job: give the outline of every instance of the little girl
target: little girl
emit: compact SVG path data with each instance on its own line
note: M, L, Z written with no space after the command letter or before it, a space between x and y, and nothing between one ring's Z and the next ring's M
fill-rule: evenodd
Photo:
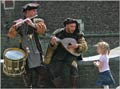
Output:
M97 51L99 55L100 53L100 57L99 60L94 62L94 65L98 67L99 71L99 77L96 83L98 86L103 86L104 88L105 89L109 89L109 85L114 84L115 84L115 82L112 76L109 65L109 60L108 56L110 52L109 44L106 42L98 42L95 46L97 47Z

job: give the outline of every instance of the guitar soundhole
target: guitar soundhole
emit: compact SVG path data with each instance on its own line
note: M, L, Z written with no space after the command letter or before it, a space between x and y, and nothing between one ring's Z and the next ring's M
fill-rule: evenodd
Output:
M70 42L68 45L72 45Z

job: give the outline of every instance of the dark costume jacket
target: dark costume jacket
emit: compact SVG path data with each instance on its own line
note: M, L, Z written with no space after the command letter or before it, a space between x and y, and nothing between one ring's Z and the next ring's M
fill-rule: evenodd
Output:
M77 49L75 50L79 53L81 53L87 50L88 49L87 42L86 42L84 37L83 34L79 33L67 33L65 30L65 28L62 28L57 30L52 34L55 36L61 39L68 38L72 38L76 39L79 45ZM51 60L57 59L58 60L63 60L65 56L69 56L76 57L72 55L68 52L66 50L62 45L61 43L57 43L59 44L52 46L50 44L47 50L47 52L45 56L44 63L49 64Z
M35 28L31 26L26 23L22 24L20 27L16 28L13 26L15 25L11 26L11 27L8 34L9 37L14 37L18 34L20 35L22 39L21 40L21 48L28 53L28 59L27 61L29 68L32 68L40 66L40 65L42 61L42 51L40 43L38 36L40 34L41 34L45 33L46 27L46 25L45 25L43 20L39 18L36 18L32 19L33 23L35 23L36 28ZM13 21L16 22L18 21Z

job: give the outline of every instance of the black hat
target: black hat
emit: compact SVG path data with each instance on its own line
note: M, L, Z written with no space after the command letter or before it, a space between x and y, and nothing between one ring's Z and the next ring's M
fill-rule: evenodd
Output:
M23 6L23 12L25 12L27 10L37 9L39 6L39 4L35 3L29 3Z
M77 25L77 21L76 20L71 18L66 18L68 19L65 19L64 23L63 23L65 27L67 24L76 23Z
M76 25L76 31L75 29L74 33L79 33L79 25L76 19L68 18L66 19L65 19L63 24L64 24L65 27L68 23L69 24L75 23Z

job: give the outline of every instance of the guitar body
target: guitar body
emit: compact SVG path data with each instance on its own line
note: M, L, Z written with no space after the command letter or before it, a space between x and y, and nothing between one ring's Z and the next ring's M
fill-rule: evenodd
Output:
M77 44L77 41L75 39L71 38L65 38L61 40L60 41L65 49L71 54L75 56L80 56L81 53L77 53L75 49L71 48L68 48L69 45L74 44L72 45Z

